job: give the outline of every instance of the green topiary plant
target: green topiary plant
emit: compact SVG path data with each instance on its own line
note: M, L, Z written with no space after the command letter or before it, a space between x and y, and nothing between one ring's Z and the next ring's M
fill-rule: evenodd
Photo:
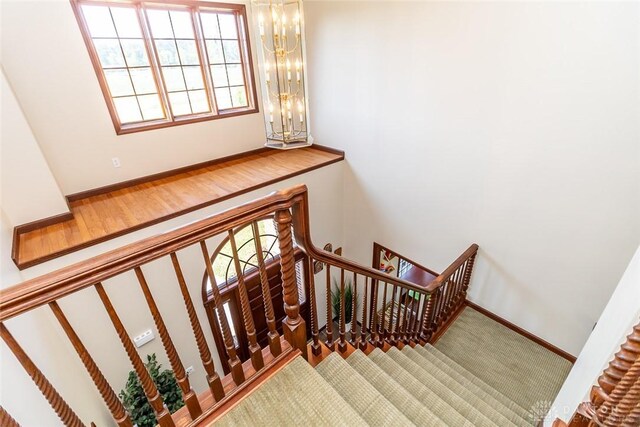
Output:
M349 278L345 278L345 288L344 292L345 304L345 324L349 324L352 319L352 314L353 290L351 281ZM332 308L334 312L339 318L341 297L340 296L340 287L337 280L334 277L333 282L333 288L331 292ZM356 300L356 310L358 307L358 303Z
M145 395L141 384L135 371L130 371L125 389L121 391L119 395L122 400L123 404L129 412L132 422L139 427L154 427L157 423L154 412ZM145 365L160 394L161 394L163 401L172 414L184 405L181 393L173 371L169 369L161 371L162 366L157 361L155 353L151 355L147 355L147 362Z

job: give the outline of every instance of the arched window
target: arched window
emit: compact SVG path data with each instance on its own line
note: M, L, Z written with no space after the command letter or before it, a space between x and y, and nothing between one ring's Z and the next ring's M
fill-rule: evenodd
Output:
M268 343L267 327L264 309L264 302L260 276L258 272L259 265L257 256L256 239L259 239L267 277L267 283L271 296L277 328L282 333L281 324L285 315L280 270L280 251L277 233L277 227L273 216L269 216L255 222L256 233L252 223L234 229L234 235L240 269L248 296L251 313L254 320L258 344L265 347ZM238 279L233 252L229 236L218 245L211 258L215 282L220 292L222 306L239 357L243 361L249 358L248 349L241 312L239 291L237 285ZM307 302L308 289L307 280L309 274L306 255L298 248L294 247L295 268L300 307L300 314L306 321L309 329L309 310ZM202 294L206 312L210 322L219 354L225 354L225 349L218 322L215 304L212 293L212 284L207 274L203 271L203 281ZM222 360L225 374L229 369L223 356Z
M230 241L227 237L213 253L212 260L214 275L218 288L222 290L237 282L237 274ZM258 269L255 237L252 225L250 224L234 231L235 239L240 266L242 270L241 274L245 275ZM280 249L278 244L276 224L273 217L268 217L257 221L257 227L262 249L262 253L265 265L267 265L279 259ZM206 291L208 294L211 290L211 284L208 279L206 282Z

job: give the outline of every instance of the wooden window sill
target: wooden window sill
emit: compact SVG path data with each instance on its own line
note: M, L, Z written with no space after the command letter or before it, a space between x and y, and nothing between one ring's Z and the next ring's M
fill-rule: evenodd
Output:
M21 270L187 213L240 195L244 193L344 160L344 152L315 145L307 148L280 151L264 148L232 156L67 196L71 213L18 226L14 230L12 258L17 267Z

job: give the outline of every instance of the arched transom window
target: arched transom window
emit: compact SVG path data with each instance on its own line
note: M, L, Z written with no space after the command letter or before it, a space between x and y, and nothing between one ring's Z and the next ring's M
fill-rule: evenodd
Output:
M258 269L258 264L256 238L252 224L248 224L233 231L242 275L246 274ZM215 280L219 288L223 289L237 281L237 274L230 240L226 238L218 247L214 253L212 259ZM260 220L256 223L265 266L279 259L280 250L278 243L276 226L273 216ZM207 280L207 292L211 291L211 282Z

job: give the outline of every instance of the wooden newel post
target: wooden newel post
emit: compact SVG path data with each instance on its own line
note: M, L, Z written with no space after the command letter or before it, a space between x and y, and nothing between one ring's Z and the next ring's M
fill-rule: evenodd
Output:
M299 298L295 270L295 265L292 235L292 217L290 211L287 209L277 211L275 215L278 231L278 236L280 251L281 272L283 291L284 308L286 316L283 322L283 330L285 339L295 348L299 349L302 353L305 359L308 359L307 350L307 345L306 324L300 315Z

